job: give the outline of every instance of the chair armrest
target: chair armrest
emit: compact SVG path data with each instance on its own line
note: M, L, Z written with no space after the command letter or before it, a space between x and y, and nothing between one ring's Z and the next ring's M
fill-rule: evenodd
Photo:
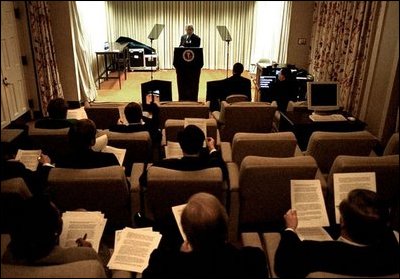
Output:
M136 278L136 276L132 276L135 274L131 272L130 271L120 270L112 270L112 278Z
M163 146L167 145L166 134L165 128L163 129L162 130L162 135L161 146Z
M217 123L219 123L220 115L220 111L214 111L210 114L216 119Z
M230 192L229 211L229 231L228 233L230 241L235 242L238 240L238 231L239 209L239 172L238 167L235 163L231 162L227 164L228 173L229 179Z
M315 179L319 179L321 183L321 187L323 195L326 199L328 193L327 178L320 170L319 167L317 170Z
M263 239L265 244L266 250L265 248L267 258L267 262L269 267L270 277L273 278L278 278L278 277L275 272L274 267L275 255L281 238L280 233L279 233L273 232L275 233L264 233L263 235Z
M231 144L228 142L221 142L221 153L223 160L225 163L232 162L232 153Z
M244 233L241 233L241 237L243 246L247 246L261 248L259 249L264 250L259 236L257 232L248 232Z
M301 150L298 145L296 145L295 154L294 156L304 156L305 155Z
M135 213L140 211L141 207L141 198L140 184L139 179L143 172L145 165L144 163L134 163L132 166L132 170L130 180L131 189L130 187L131 206L131 210L132 214L136 214Z

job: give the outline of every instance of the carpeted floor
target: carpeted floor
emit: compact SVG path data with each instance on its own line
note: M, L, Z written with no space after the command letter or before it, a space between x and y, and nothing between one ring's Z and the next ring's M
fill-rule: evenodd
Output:
M121 75L121 89L119 89L119 84L118 79L110 79L101 83L101 88L98 93L95 103L100 103L129 102L133 101L137 102L141 102L141 84L151 80L151 71L136 71L127 73L127 79L125 80L123 75ZM207 81L217 80L226 78L226 70L201 70L198 99L200 101L205 101L206 95L206 85ZM153 80L164 80L172 82L172 97L174 101L178 100L178 96L176 76L175 70L159 70L154 72L153 73ZM253 75L246 71L241 75L250 79ZM252 95L254 100L254 84L252 81ZM231 76L231 71L229 71L227 76ZM113 76L115 73L111 73ZM98 82L96 84L98 87Z

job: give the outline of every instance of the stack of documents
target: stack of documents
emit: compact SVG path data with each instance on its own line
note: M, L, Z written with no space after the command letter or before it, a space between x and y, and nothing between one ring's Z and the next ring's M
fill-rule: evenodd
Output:
M142 228L138 229L126 228L125 229L116 231L114 250L113 254L107 266L111 269L123 270L142 273L148 265L151 253L157 248L161 239L161 234L157 232L153 232L151 227L147 228Z
M100 241L103 234L104 230L107 220L101 212L79 211L68 211L62 214L63 225L63 229L60 238L60 247L77 247L76 239L82 238L87 241L91 243L93 248L98 252L99 251Z

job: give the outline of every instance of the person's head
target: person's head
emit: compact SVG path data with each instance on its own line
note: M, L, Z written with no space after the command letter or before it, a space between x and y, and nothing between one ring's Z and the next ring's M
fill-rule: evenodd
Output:
M203 132L200 128L195 125L189 125L184 128L184 130L179 132L178 135L178 141L182 150L184 154L193 155L200 153L202 149L204 140L205 140L205 136Z
M186 34L190 36L191 35L194 33L194 28L192 24L187 24L185 28Z
M78 120L76 124L70 127L68 135L69 137L69 142L72 147L79 149L88 149L95 144L96 138L96 128L95 124L92 120L88 119L80 119L82 120Z
M67 115L68 106L66 102L63 98L57 98L50 100L50 101L47 107L47 111L50 118L57 119L66 119Z
M11 229L10 236L11 237L10 248L12 253L16 258L31 261L41 258L48 255L54 247L58 244L59 236L62 230L62 221L60 212L47 196L34 196L26 200L22 201L16 212L14 221Z
M235 63L233 67L233 75L241 75L243 72L244 68L243 64L239 63Z
M281 81L285 80L290 78L291 72L292 71L288 68L284 67L285 68L282 68L278 75L278 79Z
M339 206L339 210L341 215L341 224L342 234L348 237L354 242L367 245L380 241L387 230L387 223L389 219L389 214L388 209L381 200L380 200L375 192L369 190L359 189L355 189L348 193L347 198L342 201Z
M142 119L142 110L141 106L138 103L134 102L130 102L132 103L127 104L124 110L124 113L126 118L129 123L140 123Z
M228 216L224 207L216 197L207 193L197 193L190 198L182 213L181 220L182 227L193 250L194 251L201 251L213 249L220 247L227 241L228 225Z

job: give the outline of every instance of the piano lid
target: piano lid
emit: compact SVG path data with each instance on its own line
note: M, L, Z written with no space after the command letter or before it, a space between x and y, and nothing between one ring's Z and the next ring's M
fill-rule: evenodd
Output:
M128 48L143 48L145 54L151 54L155 53L155 49L151 47L139 42L132 39L128 37L123 37L121 36L115 41L122 44L124 43L128 43Z

